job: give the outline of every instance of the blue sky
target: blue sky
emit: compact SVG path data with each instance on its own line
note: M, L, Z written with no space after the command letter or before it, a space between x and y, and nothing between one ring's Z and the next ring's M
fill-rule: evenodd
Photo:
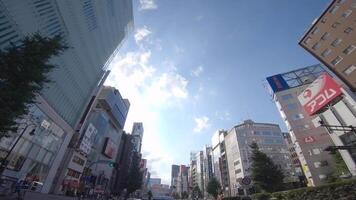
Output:
M149 168L153 176L162 178L164 183L169 183L171 164L189 164L189 152L201 150L205 144L210 144L213 133L219 129L228 129L248 118L258 122L278 123L284 131L285 127L275 106L263 85L265 77L301 67L318 63L315 59L298 45L298 41L314 19L320 15L330 1L324 0L268 0L224 0L134 0L134 17L135 29L128 37L111 66L112 72L106 84L117 87L124 98L129 98L131 105L125 129L130 132L133 121L143 121L145 130L143 145L143 154L148 160Z

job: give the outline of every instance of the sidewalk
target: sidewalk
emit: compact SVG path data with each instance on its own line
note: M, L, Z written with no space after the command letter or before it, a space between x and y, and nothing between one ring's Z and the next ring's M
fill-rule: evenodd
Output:
M26 192L24 200L76 200L79 198L75 197L70 197L62 195L45 194L36 192L35 192L30 191ZM17 200L17 194L14 193L12 196L6 196L8 197L0 196L0 198L2 200Z

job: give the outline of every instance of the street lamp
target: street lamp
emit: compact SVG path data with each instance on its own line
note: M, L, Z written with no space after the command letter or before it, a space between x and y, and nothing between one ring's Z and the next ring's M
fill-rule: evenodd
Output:
M27 124L26 126L21 133L17 138L15 142L12 146L10 150L7 153L5 157L6 158L3 158L0 164L0 178L2 174L5 169L6 169L8 162L7 160L10 155L17 144L22 137L25 132L26 132L27 128L31 125L36 125L34 124ZM32 129L29 134L30 136L34 135L35 131L35 129Z

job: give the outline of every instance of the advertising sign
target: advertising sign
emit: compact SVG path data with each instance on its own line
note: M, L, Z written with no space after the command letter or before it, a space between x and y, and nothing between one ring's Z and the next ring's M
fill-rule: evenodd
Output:
M287 83L284 79L281 74L277 74L279 75L270 76L272 77L267 77L267 80L269 84L273 91L273 92L277 92L282 91L288 89L289 89L289 87Z
M337 97L342 94L340 85L339 85L326 73L325 73L321 75L301 93L298 97L299 100L305 111L310 115L312 115L321 109L330 102Z
M111 158L113 158L115 154L116 150L116 146L114 142L109 138L106 138L106 141L104 147L103 153L106 157Z
M304 140L305 143L311 143L315 142L315 138L312 136L307 136L309 137L305 137Z
M80 150L84 153L87 154L89 154L92 146L92 142L91 141L93 136L95 136L97 132L97 130L92 123L90 123L87 128L85 133L80 144L79 149Z

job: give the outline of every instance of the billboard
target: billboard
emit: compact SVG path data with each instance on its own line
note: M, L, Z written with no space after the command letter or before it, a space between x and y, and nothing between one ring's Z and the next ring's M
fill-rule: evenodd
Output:
M92 139L97 133L98 132L94 125L91 123L90 123L87 128L79 146L79 150L80 150L87 155L88 154L90 153L92 145Z
M273 92L277 92L285 90L290 88L287 83L284 79L281 74L279 74L269 77L267 77L267 80L270 86L273 91Z
M314 114L337 97L341 95L342 93L340 85L339 85L335 82L331 76L326 73L324 73L321 75L302 92L298 97L299 100L304 109L309 115L313 115Z
M116 146L114 142L109 138L106 138L105 144L103 150L103 155L104 155L109 158L113 158L116 152Z

